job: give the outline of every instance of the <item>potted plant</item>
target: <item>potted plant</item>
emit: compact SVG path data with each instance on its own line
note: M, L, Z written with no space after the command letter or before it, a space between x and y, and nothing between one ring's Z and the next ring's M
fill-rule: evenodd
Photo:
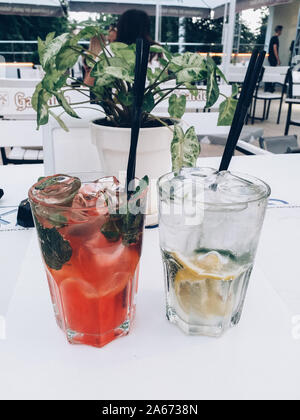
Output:
M32 105L36 109L38 126L47 124L50 114L67 131L65 123L54 111L48 100L54 95L65 112L75 118L79 118L75 106L88 106L99 109L99 119L91 122L92 139L96 146L108 172L114 174L126 169L130 140L130 129L133 105L133 92L135 57L135 45L128 45L120 43L112 43L108 48L103 41L104 32L99 26L88 24L75 33L66 33L57 37L51 32L44 41L38 39L38 50L41 64L45 73L43 80L38 84L32 99ZM210 57L203 58L197 53L172 54L160 45L152 45L151 53L159 55L158 66L154 69L149 66L147 76L148 81L145 90L141 131L138 149L137 177L141 177L145 174L154 179L171 170L170 147L173 136L174 120L180 120L186 111L186 95L179 92L187 90L196 98L199 90L206 90L206 107L210 108L219 98L218 77L226 80L223 74ZM95 81L92 87L83 82L72 77L69 70L75 65L79 57L83 58L91 69L91 75ZM231 124L236 102L233 96L224 99L220 106L219 125L227 125ZM98 56L86 49L78 42L83 39L88 40L96 36L102 44L102 51ZM186 134L181 128L177 127L174 138L177 144L191 138L196 139L195 129L190 128ZM152 114L154 108L167 99L169 100L169 118L160 118ZM65 95L68 90L74 90L82 94L82 101L69 104ZM201 87L196 85L200 82L205 82Z

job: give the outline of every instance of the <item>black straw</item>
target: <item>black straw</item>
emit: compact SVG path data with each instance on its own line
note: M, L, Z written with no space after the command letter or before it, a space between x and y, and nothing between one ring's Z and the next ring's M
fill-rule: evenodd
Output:
M258 54L258 51L254 51L251 58L245 78L233 120L227 141L224 151L219 169L219 171L228 170L229 165L231 160L243 127L256 85L260 76L266 53L264 50Z
M140 38L136 42L136 61L135 70L134 93L134 100L132 120L131 133L131 142L128 162L127 171L127 192L129 187L130 182L135 178L136 158L137 147L141 122L142 110L146 80L147 70L149 58L150 46L149 42Z

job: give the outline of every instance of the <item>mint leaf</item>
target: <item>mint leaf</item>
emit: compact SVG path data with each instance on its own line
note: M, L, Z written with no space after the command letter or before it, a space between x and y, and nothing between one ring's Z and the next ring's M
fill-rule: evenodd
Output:
M64 177L62 176L58 176L56 177L46 178L45 181L41 182L45 177L40 177L38 180L39 184L34 187L37 190L43 190L48 187L52 185L56 184L60 181L64 179Z
M143 211L145 207L146 199L143 195L149 184L149 179L146 175L140 182L135 191L131 196L129 202L126 203L125 213L123 208L118 211L123 214L115 214L109 215L109 219L100 229L102 233L109 242L116 242L122 239L123 245L128 246L137 243L143 230L144 218Z
M35 217L35 223L38 234L41 249L45 262L49 268L56 270L60 270L66 262L67 263L71 258L72 256L72 249L69 242L63 239L61 235L54 226L52 229L44 228Z

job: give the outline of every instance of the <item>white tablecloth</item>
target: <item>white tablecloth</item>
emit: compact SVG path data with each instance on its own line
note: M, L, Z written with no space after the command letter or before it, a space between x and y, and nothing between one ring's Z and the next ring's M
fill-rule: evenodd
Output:
M15 253L12 247L12 264L16 261L21 264L17 280L10 275L2 276L0 281L9 287L15 281L15 287L8 309L5 314L7 340L0 340L0 398L156 399L281 398L300 398L300 365L299 360L300 342L297 338L300 309L300 275L299 264L300 208L291 209L284 203L282 209L270 208L268 212L240 326L231 330L221 339L187 336L166 321L164 313L163 273L158 244L158 229L146 231L143 251L135 328L129 336L119 339L100 349L82 346L73 346L67 343L64 336L55 323L46 280L40 258L34 232L30 231L23 253ZM300 205L300 156L296 155L235 157L230 169L243 171L261 177L272 186L272 198ZM0 206L16 204L25 196L28 188L42 172L42 166L0 168L0 181L7 194L0 202ZM216 167L219 162L217 158L199 159L201 165ZM7 246L0 233L1 251ZM294 299L291 305L290 299L292 290ZM288 246L294 254L287 253Z

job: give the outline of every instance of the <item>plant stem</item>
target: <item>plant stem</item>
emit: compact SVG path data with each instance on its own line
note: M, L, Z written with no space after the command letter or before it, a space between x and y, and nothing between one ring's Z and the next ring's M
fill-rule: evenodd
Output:
M155 107L160 103L171 93L177 89L183 84L182 83L178 84L175 88L172 88L164 95L155 103Z
M160 123L166 127L173 133L173 129L165 122L160 118L152 114L148 114L148 117L150 117L150 119L156 120L160 122Z
M91 102L89 101L82 101L84 102L72 103L68 104L71 106L84 104L89 103ZM57 108L62 106L60 105L51 105L53 106L49 106L49 108Z

